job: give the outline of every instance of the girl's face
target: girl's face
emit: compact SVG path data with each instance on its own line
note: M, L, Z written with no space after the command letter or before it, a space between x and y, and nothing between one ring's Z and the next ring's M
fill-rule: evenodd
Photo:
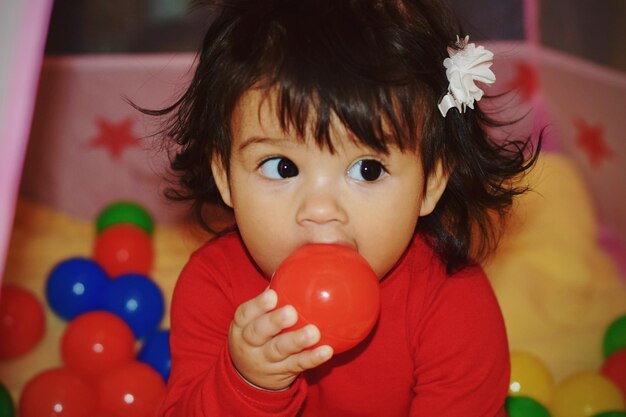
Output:
M383 278L399 259L412 238L418 217L431 212L444 189L447 179L439 166L426 183L419 157L415 152L404 152L392 147L387 155L357 143L341 123L332 122L331 129L335 153L319 148L309 131L302 142L282 130L274 108L275 96L258 89L251 89L243 95L234 111L231 126L232 137L230 171L226 172L216 159L212 167L217 184L224 201L233 209L238 228L249 252L266 276L270 277L282 261L297 248L308 243L332 243L346 245L355 249L367 260L379 278Z

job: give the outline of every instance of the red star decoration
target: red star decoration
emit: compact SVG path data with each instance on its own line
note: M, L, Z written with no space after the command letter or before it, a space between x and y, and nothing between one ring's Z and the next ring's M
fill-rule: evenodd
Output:
M515 89L519 91L523 100L527 102L531 100L539 88L539 76L535 67L527 62L521 61L517 63L515 70L516 72L515 77L509 81L507 85L509 89Z
M613 151L606 145L604 138L604 130L602 125L598 124L593 125L580 118L574 119L574 124L577 130L577 135L576 144L586 155L591 166L596 167L600 165L603 161L612 157Z
M106 120L104 118L98 117L96 120L99 130L98 135L90 140L89 146L93 148L101 147L107 149L112 159L119 159L124 150L128 148L140 146L139 140L132 132L133 119L129 117L117 123Z

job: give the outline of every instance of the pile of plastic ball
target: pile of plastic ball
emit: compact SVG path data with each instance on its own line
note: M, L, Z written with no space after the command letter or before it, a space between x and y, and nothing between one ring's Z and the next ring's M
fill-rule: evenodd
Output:
M616 319L608 326L602 341L604 360L600 370L596 371L581 371L570 375L557 384L545 364L537 357L527 352L519 351L511 351L511 382L506 407L510 417L626 417L626 314Z
M146 210L134 202L118 201L106 207L99 215L96 224L97 234L91 258L76 257L63 260L53 267L47 278L45 292L47 303L54 313L67 322L60 343L60 350L63 366L41 371L26 383L19 399L20 417L60 416L73 417L138 417L155 415L164 397L166 384L170 370L169 329L159 329L165 310L165 302L162 291L150 277L154 259L152 236L154 229L153 220ZM6 285L2 290L0 337L0 359L12 358L28 353L41 339L45 329L45 315L40 303L32 293L18 287ZM13 417L14 406L6 389L0 383L0 417Z
M34 376L24 387L19 400L20 417L60 416L69 417L138 417L154 415L165 395L165 385L170 371L169 330L158 328L164 314L165 304L161 290L150 277L154 259L152 236L154 227L151 216L139 204L120 200L108 206L99 215L96 222L97 236L91 258L78 257L62 260L50 271L46 284L46 299L51 309L67 323L62 336L60 349L63 367L45 370ZM536 356L524 351L511 351L511 381L505 407L510 417L626 417L626 315L617 318L607 329L603 341L604 362L598 371L582 371L571 375L557 384L545 364ZM27 290L6 284L2 290L0 308L0 360L14 358L28 353L42 338L45 330L45 313L37 298ZM12 397L0 382L0 417L14 417L15 408Z

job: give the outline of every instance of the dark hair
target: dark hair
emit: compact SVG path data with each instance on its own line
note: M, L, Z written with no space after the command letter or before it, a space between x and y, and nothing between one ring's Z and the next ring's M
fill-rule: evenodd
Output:
M170 164L181 186L169 190L170 198L192 201L197 218L208 228L201 214L204 204L221 202L210 168L211 159L218 156L228 170L230 153L230 123L233 110L242 94L253 86L275 87L278 94L278 114L283 128L294 127L300 135L311 122L317 144L333 149L328 126L333 113L363 144L383 152L392 144L402 149L419 151L425 175L430 175L439 160L450 175L448 185L434 211L418 221L417 230L445 263L450 273L480 258L493 248L502 231L502 222L514 197L528 190L514 185L515 179L533 165L537 157L528 139L496 141L486 133L486 129L503 125L480 110L479 106L461 113L452 108L444 119L438 111L437 104L449 86L443 65L449 47L455 47L456 35L464 36L460 25L445 4L433 0L231 0L222 2L209 2L215 13L200 50L194 77L185 93L171 106L158 111L143 110L152 115L171 115L163 131L176 150Z

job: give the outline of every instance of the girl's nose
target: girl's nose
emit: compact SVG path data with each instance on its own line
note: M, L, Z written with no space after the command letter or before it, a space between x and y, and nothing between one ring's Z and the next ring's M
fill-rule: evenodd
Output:
M296 216L296 220L300 225L313 224L324 224L332 222L346 223L348 219L347 213L341 201L340 191L327 184L313 187L307 187L303 192Z

